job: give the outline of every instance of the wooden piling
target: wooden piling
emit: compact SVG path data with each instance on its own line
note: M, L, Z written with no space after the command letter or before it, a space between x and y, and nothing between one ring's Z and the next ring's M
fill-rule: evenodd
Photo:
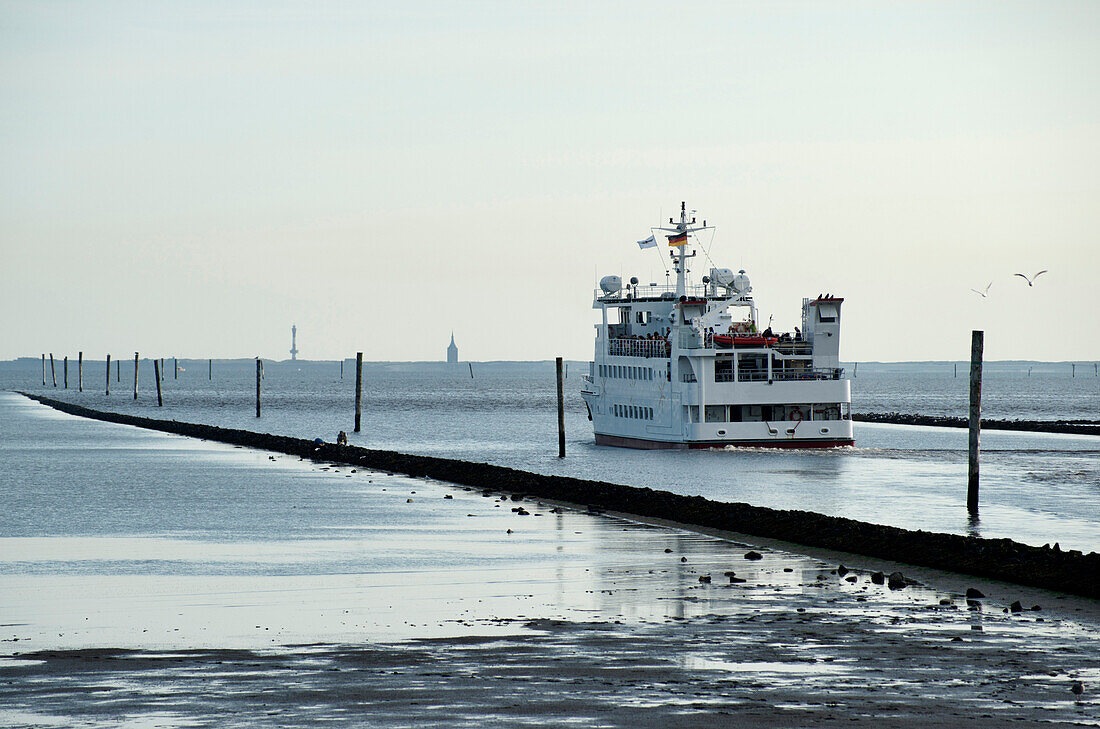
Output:
M78 389L81 393L83 390L83 364L82 351L78 351Z
M55 363L52 351L49 355L50 359L51 373L53 387L57 388L56 374Z
M564 413L563 357L556 357L557 400L558 432L559 458L565 458L565 436Z
M212 380L212 358L211 358L209 359L208 360L208 380Z
M116 359L116 383L120 383L120 376L121 378L120 372L121 366L120 368L121 361Z
M972 336L969 412L969 443L967 508L972 514L977 513L979 500L979 465L982 371L984 340L984 331L974 330Z
M163 407L161 380L161 373L160 360L154 358L155 383L156 381L158 407Z
M957 379L957 363L953 363L953 377Z
M45 353L42 353L41 360L42 378L42 382L43 388L46 384L45 371Z
M178 358L175 357L173 358L174 362L174 379L178 379L178 370L179 372L178 363Z
M64 389L67 389L68 385L68 374L67 361L68 359L66 355L63 360L63 377Z
M1073 364L1071 364L1071 377L1074 378L1075 378L1075 363Z
M106 378L105 395L109 397L110 391L110 371L111 355L107 353L106 364Z
M858 362L854 362L853 365L853 378L857 377L858 371Z
M470 375L473 380L474 376L474 375L472 367L472 362L468 362L469 369Z
M261 418L261 389L262 367L261 359L257 356L256 361L256 417Z
M355 398L354 431L357 433L361 431L361 411L362 389L362 370L363 352L358 352L356 356L356 375Z
M343 380L344 376L344 361L345 360L341 359L340 364L340 380Z
M133 395L134 400L136 401L138 397L138 384L139 362L139 353L135 351L134 364L134 372Z

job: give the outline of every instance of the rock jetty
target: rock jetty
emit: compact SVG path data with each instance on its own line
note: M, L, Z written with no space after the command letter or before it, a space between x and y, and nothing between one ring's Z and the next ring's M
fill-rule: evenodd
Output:
M314 459L470 486L488 493L503 493L568 502L598 512L604 510L677 522L687 525L729 531L1037 587L1100 599L1100 553L1030 546L1007 539L989 539L897 528L799 510L780 510L740 503L717 502L698 496L686 496L658 490L567 477L538 474L490 464L323 443L305 439L93 410L38 395L21 393L32 399L73 415Z

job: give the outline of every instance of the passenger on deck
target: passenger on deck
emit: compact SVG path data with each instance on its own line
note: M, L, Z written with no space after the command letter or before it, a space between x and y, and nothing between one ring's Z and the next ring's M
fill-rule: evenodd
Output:
M774 337L773 331L772 330L770 326L769 326L764 330L763 335L765 337L770 338Z
M795 326L795 330L794 339L797 343L798 342L802 341L802 334L799 328Z

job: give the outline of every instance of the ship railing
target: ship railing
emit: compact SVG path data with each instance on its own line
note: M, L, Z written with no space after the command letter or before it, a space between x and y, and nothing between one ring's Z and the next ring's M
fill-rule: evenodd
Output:
M807 381L838 380L842 378L844 368L818 368L795 370L772 369L770 378L766 369L760 368L742 368L737 371L736 382L786 381ZM715 372L715 382L735 382L734 372Z
M803 355L807 355L812 354L812 343L800 340L796 341L786 341L780 340L771 346L774 350L782 354Z
M649 339L618 339L608 339L608 354L612 356L623 356L653 358L668 358L670 354L670 345L666 340L660 339L655 340Z

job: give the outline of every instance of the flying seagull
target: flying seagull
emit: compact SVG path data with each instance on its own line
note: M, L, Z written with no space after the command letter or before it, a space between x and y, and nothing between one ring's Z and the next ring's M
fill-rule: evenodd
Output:
M989 290L992 284L992 280L982 292L976 289L970 289L975 293L984 298L986 298Z
M1031 277L1025 275L1020 273L1013 274L1022 278L1028 283L1029 287L1033 286L1033 281L1037 279L1041 274L1048 272L1045 269L1038 272Z

